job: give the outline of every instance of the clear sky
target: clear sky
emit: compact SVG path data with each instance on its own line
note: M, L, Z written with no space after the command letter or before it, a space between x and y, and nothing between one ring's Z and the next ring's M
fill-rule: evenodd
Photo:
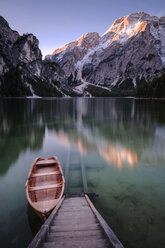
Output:
M101 35L109 28L115 19L129 14L135 12L143 11L152 15L165 16L165 0L99 0L25 0L0 0L0 13L8 22L11 28L18 31L20 34L27 33L33 33L39 40L39 45L43 55L50 54L57 48L67 43L77 39L83 34L90 32L97 32Z

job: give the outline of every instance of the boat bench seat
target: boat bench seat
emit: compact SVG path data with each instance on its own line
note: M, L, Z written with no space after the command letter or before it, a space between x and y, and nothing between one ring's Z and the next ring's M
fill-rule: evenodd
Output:
M37 167L41 167L44 166L42 167L47 166L54 166L58 163L54 160L52 159L48 160L41 160L37 162L36 163L36 164Z
M60 184L54 184L39 186L33 187L29 187L29 191L34 191L38 190L49 189L53 188L62 187L62 186L61 182Z
M44 176L51 175L55 175L62 174L58 171L52 171L54 172L50 172L38 173L34 173L30 176L33 177Z

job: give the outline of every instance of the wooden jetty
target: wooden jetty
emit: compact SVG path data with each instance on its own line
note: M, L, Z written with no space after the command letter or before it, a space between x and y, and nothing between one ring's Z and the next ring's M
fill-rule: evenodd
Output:
M96 209L92 203L86 193L84 196L66 197L64 196L54 210L50 216L43 225L31 243L28 248L88 248L103 248L110 247L119 248L123 248L123 246L111 229Z
M87 189L87 183L85 171L85 166L82 157L80 157L81 168L84 194L68 194L67 191L68 180L69 166L69 158L67 160L65 173L66 187L65 194L59 202L49 217L41 227L39 231L30 244L27 248L104 248L108 247L119 248L124 248L124 247L103 218L96 209L86 193Z

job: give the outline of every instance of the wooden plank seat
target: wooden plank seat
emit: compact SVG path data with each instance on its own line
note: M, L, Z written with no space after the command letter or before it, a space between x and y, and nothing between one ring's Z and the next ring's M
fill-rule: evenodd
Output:
M36 162L36 166L38 167L43 166L47 166L52 165L52 166L56 165L56 164L55 160L51 159L49 160L41 160Z
M49 189L53 188L62 187L62 186L61 182L60 184L54 184L41 186L31 187L29 187L29 191L34 191L38 190Z
M30 176L33 177L44 176L51 175L55 175L62 174L58 171L52 171L54 172L50 172L38 173L34 173Z

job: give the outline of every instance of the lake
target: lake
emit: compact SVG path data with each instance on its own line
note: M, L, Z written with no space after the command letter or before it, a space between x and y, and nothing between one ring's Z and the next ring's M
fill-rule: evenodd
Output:
M27 246L41 226L41 222L27 202L24 186L32 163L37 156L47 158L55 155L59 158L64 172L68 154L70 154L69 180L68 193L82 192L82 182L80 160L84 161L89 192L100 194L91 200L126 248L165 248L165 237L164 233L165 227L165 101L127 98L74 98L58 99L46 98L44 99L0 99L0 208L0 240L2 248L22 248Z

